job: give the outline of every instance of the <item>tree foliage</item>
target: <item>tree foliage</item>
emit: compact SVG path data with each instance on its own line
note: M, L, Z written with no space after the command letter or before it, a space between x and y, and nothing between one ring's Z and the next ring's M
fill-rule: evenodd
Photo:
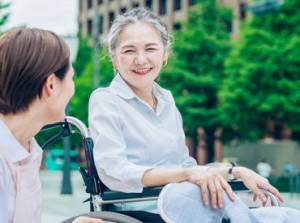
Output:
M0 35L3 31L2 28L7 22L9 18L10 13L6 11L10 5L10 3L4 3L4 1L0 0Z
M300 93L299 89L300 83L300 68L299 64L300 58L300 53L299 49L300 45L300 14L299 10L300 5L300 1L296 0L286 0L284 5L276 12L255 16L242 28L240 41L235 44L230 56L226 59L226 79L219 94L222 102L220 108L225 125L238 125L240 137L254 140L260 138L268 131L267 127L268 123L285 123L291 128L296 131L300 129L299 123L300 119Z
M76 90L75 94L71 100L71 104L70 109L71 114L83 121L86 125L88 124L87 120L88 116L88 103L90 95L94 89L93 87L94 85L93 83L94 63L92 56L88 62L87 60L81 75L79 75L75 78L75 82ZM112 80L113 76L113 72L111 62L104 49L100 54L99 68L99 74L101 86L107 86L110 81ZM91 48L89 53L93 54L92 53ZM81 58L79 57L76 59L78 60Z
M167 88L171 90L175 98L178 107L183 117L183 121L188 135L195 135L197 127L215 127L219 125L220 121L217 108L218 104L217 92L222 83L224 75L224 68L223 63L230 49L230 33L228 29L231 19L231 10L223 8L215 3L217 1L201 1L189 13L189 18L187 22L183 24L182 29L175 33L174 50L169 60L169 65L162 72L160 83Z
M77 38L81 41L79 41L78 52L76 56L76 60L74 61L73 66L76 76L76 77L80 77L86 68L88 63L90 63L91 60L92 62L93 56L93 48L94 47L90 46L88 37L81 37L81 32L78 32Z

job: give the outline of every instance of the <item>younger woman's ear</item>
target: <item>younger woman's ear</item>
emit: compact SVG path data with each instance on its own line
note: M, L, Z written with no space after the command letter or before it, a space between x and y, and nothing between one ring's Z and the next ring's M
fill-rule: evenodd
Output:
M48 96L52 95L54 87L55 74L53 73L51 74L47 77L43 87L43 93L44 93Z

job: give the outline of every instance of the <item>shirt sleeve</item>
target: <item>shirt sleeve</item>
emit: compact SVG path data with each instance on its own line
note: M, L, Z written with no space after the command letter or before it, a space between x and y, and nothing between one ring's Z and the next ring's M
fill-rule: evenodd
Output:
M126 142L122 133L122 121L120 117L120 110L115 96L111 93L104 89L100 89L92 94L89 103L89 126L92 137L94 141L94 159L98 174L103 183L112 190L131 193L136 192L142 192L144 186L141 181L143 175L146 170L154 168L150 166L137 165L127 159L126 150Z

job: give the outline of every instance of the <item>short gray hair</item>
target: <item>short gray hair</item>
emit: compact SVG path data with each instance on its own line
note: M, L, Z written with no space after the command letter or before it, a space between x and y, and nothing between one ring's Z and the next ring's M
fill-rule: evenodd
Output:
M106 38L104 41L104 44L108 45L108 49L111 56L114 56L116 48L119 43L120 39L120 34L123 29L128 25L130 24L134 24L140 22L144 22L149 24L158 31L162 40L165 52L169 50L170 44L170 37L168 33L166 25L162 21L161 17L150 11L144 8L140 7L139 8L135 8L123 14L118 16L118 18L114 21Z

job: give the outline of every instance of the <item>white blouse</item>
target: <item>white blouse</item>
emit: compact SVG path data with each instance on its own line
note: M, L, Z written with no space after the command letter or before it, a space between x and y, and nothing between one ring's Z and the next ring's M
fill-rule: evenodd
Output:
M113 190L125 192L141 192L144 186L141 181L143 175L146 170L153 168L178 168L195 166L196 162L193 158L189 157L188 149L185 143L185 137L182 126L182 119L170 92L162 88L155 83L153 87L154 94L158 101L156 112L146 103L136 96L119 74L114 79L109 87L105 88L99 88L92 93L89 103L89 126L92 137L94 141L94 156L95 162L99 176L106 186Z

